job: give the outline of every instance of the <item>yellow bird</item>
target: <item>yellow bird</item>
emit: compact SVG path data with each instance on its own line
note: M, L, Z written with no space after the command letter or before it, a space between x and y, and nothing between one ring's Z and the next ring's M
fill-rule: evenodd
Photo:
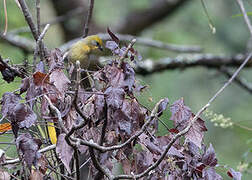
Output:
M85 38L80 40L74 44L73 44L68 53L67 57L69 62L72 62L75 66L76 61L80 61L80 67L85 70L92 71L96 71L98 70L100 65L98 61L98 56L101 56L103 53L103 44L101 38L97 35L90 35ZM82 82L81 83L82 87L87 90L91 87L91 82L89 77L89 73L85 72L82 72L81 75ZM73 71L71 79L76 81L76 70Z
M80 61L81 69L93 70L97 70L98 65L98 61L97 57L95 58L91 56L96 55L100 55L103 50L103 47L102 49L103 44L101 38L97 35L90 35L92 36L87 36L87 37L81 40L80 40L74 44L72 46L69 51L68 58L68 60L75 64L78 59Z

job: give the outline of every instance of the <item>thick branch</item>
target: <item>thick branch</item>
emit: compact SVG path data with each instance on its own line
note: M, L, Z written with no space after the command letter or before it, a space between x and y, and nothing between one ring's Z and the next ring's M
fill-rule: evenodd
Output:
M161 72L167 70L183 69L188 68L199 66L218 69L222 67L222 66L229 67L236 67L240 66L243 62L245 58L245 56L241 54L236 55L234 56L230 56L207 54L195 54L197 55L189 56L178 56L175 58L167 58L156 61L148 60L140 62L139 63L136 67L136 73L143 75L149 75L154 73ZM252 63L248 63L245 67L252 67Z
M25 51L26 52L32 53L34 51L35 47L36 46L34 42L26 38L24 38L20 36L9 33L5 34L7 35L2 35L2 33L0 33L0 36L1 40L2 40L9 43L9 44L15 46L13 47L17 47Z

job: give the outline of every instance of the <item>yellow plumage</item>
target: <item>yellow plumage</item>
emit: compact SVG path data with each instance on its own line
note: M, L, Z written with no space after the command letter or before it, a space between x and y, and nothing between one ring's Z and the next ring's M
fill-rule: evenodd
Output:
M69 61L75 64L78 59L80 62L81 68L91 70L96 70L97 68L98 63L97 59L93 59L92 60L91 55L99 55L102 50L102 41L99 36L95 35L92 35L80 40L74 44L72 46L69 51L68 58Z

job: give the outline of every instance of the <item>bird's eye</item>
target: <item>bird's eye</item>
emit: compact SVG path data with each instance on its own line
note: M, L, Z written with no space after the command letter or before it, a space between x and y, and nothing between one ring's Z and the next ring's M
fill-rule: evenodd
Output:
M99 42L96 41L96 46L100 46Z

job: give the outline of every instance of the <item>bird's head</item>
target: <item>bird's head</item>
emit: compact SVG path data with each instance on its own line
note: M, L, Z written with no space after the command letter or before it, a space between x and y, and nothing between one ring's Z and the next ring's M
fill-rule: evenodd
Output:
M102 48L103 44L101 38L97 35L90 35L92 36L88 36L82 40L93 50L97 50L97 49L101 51L103 51L103 46Z

